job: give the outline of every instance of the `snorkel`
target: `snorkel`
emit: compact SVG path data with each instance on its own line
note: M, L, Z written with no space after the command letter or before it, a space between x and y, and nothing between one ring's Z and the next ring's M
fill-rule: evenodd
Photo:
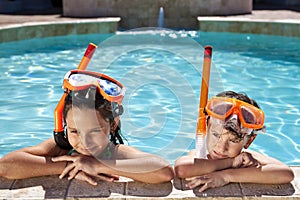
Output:
M79 65L78 64L78 69L81 70L85 70L87 67L90 61L90 60L94 53L97 47L95 44L91 43L90 43L87 48L83 57Z
M65 99L69 92L65 90L64 93L61 98L56 107L54 111L54 137L57 144L61 144L60 146L65 149L69 149L70 148L70 144L68 142L64 133L63 118L63 112L65 101ZM83 57L78 67L79 70L85 70L87 67L90 61L90 60L94 53L97 47L95 44L90 43L87 48Z
M204 55L203 65L202 74L202 79L200 95L200 101L198 111L198 118L196 132L196 157L199 158L205 158L206 156L205 140L206 130L206 116L204 110L207 103L208 97L209 82L210 76L211 59L212 55L212 47L210 46L205 46Z

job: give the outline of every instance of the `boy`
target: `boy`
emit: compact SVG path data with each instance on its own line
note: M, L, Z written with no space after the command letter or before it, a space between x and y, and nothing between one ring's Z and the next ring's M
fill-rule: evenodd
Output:
M281 184L290 182L294 179L294 174L290 168L281 162L275 159L250 150L243 150L243 148L247 149L256 136L257 132L264 129L264 114L254 100L243 94L230 91L226 91L219 94L215 97L209 100L205 109L207 116L207 132L206 137L207 159L195 158L195 151L191 151L189 155L181 157L176 161L174 166L177 177L186 179L186 186L190 188L194 188L202 184L198 192L202 192L209 188L221 187L231 182L251 183L272 184Z

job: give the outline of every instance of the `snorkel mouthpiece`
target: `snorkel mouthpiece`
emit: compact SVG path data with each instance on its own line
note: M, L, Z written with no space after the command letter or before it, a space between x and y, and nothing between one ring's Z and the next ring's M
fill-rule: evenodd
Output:
M63 115L62 115L64 107L65 101L65 99L68 94L66 91L62 96L55 109L54 114L54 119L55 127L53 132L55 141L62 149L71 149L72 147L68 142L66 134L64 133L63 120Z

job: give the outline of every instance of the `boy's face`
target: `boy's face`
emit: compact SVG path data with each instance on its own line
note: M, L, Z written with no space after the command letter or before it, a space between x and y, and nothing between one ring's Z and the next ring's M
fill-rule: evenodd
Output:
M209 154L212 159L232 158L236 156L240 153L247 141L245 135L248 133L244 133L242 129L241 130L240 125L238 122L237 117L234 113L226 122L223 120L219 120L211 117L208 123L207 140L207 147ZM230 130L227 126L228 126L228 122L233 124L234 127ZM227 125L225 129L225 124Z

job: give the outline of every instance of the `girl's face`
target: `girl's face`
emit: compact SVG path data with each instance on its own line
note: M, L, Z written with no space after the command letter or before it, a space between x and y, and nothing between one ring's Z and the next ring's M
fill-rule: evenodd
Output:
M100 114L99 112L94 109L85 108L81 109L77 107L72 107L68 112L66 118L68 137L69 142L78 153L85 155L98 155L105 149L109 142L110 125L109 121L105 120Z
M236 156L240 153L244 146L246 142L246 139L242 138L238 138L236 134L235 133L224 128L225 121L218 120L211 118L209 121L208 125L207 140L207 146L208 152L211 158L214 159L232 158Z

